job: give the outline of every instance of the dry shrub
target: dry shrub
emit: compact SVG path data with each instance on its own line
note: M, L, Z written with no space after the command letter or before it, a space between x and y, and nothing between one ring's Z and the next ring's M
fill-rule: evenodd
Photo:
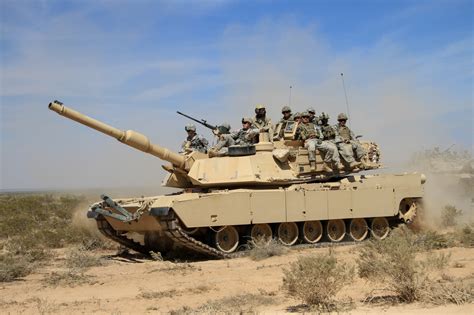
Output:
M424 302L436 305L453 304L462 305L460 304L470 303L474 302L474 289L472 284L468 285L462 282L434 282L426 286L421 293L420 299Z
M443 272L440 279L430 279L428 275L429 269L437 269L441 271L449 264L450 254L438 253L440 254L429 253L426 259L416 261L416 253L432 246L420 245L419 236L414 235L407 227L401 227L394 230L388 238L382 241L372 240L362 245L357 262L360 277L367 279L374 284L376 290L394 293L399 301L408 303L416 301L437 304L454 303L459 304L472 301L472 288L452 282L456 280Z
M299 298L305 303L321 311L332 311L337 310L337 305L335 299L336 294L353 279L354 268L339 262L331 251L329 254L299 257L297 261L290 264L289 269L284 269L283 287L289 294L290 296Z
M9 282L21 277L23 277L29 274L32 267L29 261L23 257L16 257L12 255L0 255L0 282Z
M424 250L428 251L430 250L447 248L452 247L456 244L454 241L446 235L444 235L432 230L422 230L415 235L405 235L409 238L414 239L415 244L420 250Z
M429 269L433 269L442 270L448 266L451 258L451 254L449 252L448 254L442 253L428 253L428 255L426 259L421 262L425 267Z
M260 260L271 257L275 256L279 256L287 253L289 249L285 246L280 243L275 239L258 238L258 239L249 241L249 245L250 249L248 252L249 257L253 260Z
M28 274L51 258L51 248L58 248L72 244L81 245L88 249L98 248L107 243L100 237L98 232L88 229L84 226L73 224L75 210L80 205L85 203L85 198L77 196L54 196L50 194L0 194L0 237L3 241L2 245L3 249L0 255L0 281L11 281Z
M46 277L42 280L47 284L54 287L61 286L66 286L73 287L78 285L87 284L93 284L92 278L94 277L85 274L77 269L71 269L65 271L57 272L53 272Z
M376 289L388 290L395 293L401 301L408 302L413 302L419 298L421 289L425 284L427 277L422 264L415 260L418 248L415 246L415 239L412 233L406 228L402 227L393 230L389 237L382 241L372 240L367 242L362 245L357 261L359 276L372 282L377 286L384 285Z
M169 313L174 315L183 314L215 314L219 313L228 314L256 313L255 309L261 306L268 306L277 303L278 301L275 297L265 296L258 294L253 294L247 293L215 300L209 300L203 305L196 309L190 309L187 306Z
M458 241L459 239L460 244L466 247L474 247L474 231L472 227L473 226L467 225L462 228L463 229L456 231L457 237Z
M456 221L458 217L462 216L463 213L462 210L456 208L455 206L451 205L447 205L442 209L441 218L441 222L444 227L449 227L454 226L456 225Z
M76 269L85 270L91 267L104 265L100 257L98 257L90 253L86 248L82 247L78 247L70 250L69 251L66 257L66 266L71 269Z

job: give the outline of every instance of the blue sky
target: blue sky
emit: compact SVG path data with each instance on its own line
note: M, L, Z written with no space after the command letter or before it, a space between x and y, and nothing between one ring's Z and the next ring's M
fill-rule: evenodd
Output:
M297 111L313 105L318 111L329 112L332 118L346 108L339 73L344 72L352 115L351 124L358 132L380 143L388 166L402 162L412 151L437 145L447 147L451 144L472 150L473 114L473 1L180 1L5 1L1 1L1 87L1 188L66 188L115 185L157 185L161 179L160 161L133 151L115 142L49 112L46 107L51 100L58 99L78 110L124 129L134 129L146 133L157 143L176 150L184 136L182 126L188 122L174 114L178 109L216 123L228 120L237 129L240 117L250 115L255 103L265 103L274 121L278 118L280 108L288 102L288 86L292 85L292 107ZM201 133L210 138L209 131L201 129Z

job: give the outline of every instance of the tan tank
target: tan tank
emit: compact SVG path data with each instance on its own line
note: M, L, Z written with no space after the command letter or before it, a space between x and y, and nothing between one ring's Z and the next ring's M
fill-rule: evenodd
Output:
M322 171L322 157L317 153L316 170L311 171L308 159L308 153L301 141L291 140L296 129L296 125L287 125L285 129L274 132L282 136L270 143L268 134L260 133L260 141L253 146L229 148L229 156L211 158L206 154L194 152L184 155L178 154L150 142L146 136L134 131L122 131L66 107L57 100L49 104L49 108L57 113L115 138L125 144L171 163L162 167L169 172L162 185L183 189L178 193L155 197L111 199L103 194L101 201L91 206L87 216L96 219L100 232L121 244L140 252L147 253L151 250L165 253L185 248L201 254L220 257L231 257L238 248L252 238L265 237L275 237L282 243L289 246L301 242L314 244L324 240L340 242L347 238L354 241L363 241L369 234L380 239L387 236L391 226L413 221L423 194L424 175L415 173L394 175L357 175L351 174L362 170L346 170L328 173ZM362 142L368 153L365 159L366 170L380 168L380 152L375 142ZM142 242L130 238L131 233L143 236Z

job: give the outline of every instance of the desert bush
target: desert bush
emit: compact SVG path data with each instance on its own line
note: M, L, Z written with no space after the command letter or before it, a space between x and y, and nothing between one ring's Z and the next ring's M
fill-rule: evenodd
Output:
M335 295L346 285L353 279L354 269L346 264L338 262L334 255L331 251L329 254L299 257L297 261L290 264L289 269L284 269L283 288L292 296L300 299L309 306L313 306L321 311L332 311L337 309L337 305L335 302Z
M269 257L282 255L288 252L289 249L280 243L275 239L268 240L264 238L260 238L258 239L249 241L249 247L250 249L248 253L249 257L254 260L261 260Z
M91 254L88 250L83 247L78 247L70 250L66 256L66 267L73 269L78 269L85 270L91 267L98 266L102 265L103 263L100 257L95 256Z
M442 270L448 266L451 258L451 254L449 252L448 254L442 253L429 253L427 257L421 262L424 266L425 267L429 269L435 269Z
M469 247L474 247L474 232L473 228L469 225L465 225L461 230L457 231L457 237L462 246Z
M474 289L472 284L468 285L462 282L433 282L424 287L421 293L420 300L426 303L437 305L442 305L450 303L459 305L461 304L470 303L474 302Z
M84 284L93 284L92 277L87 275L82 272L75 270L70 269L63 271L57 272L53 272L46 277L42 280L48 285L55 287L60 286L67 286L72 287Z
M12 255L0 255L0 282L9 282L21 277L23 277L29 274L31 270L31 266L30 262L26 259L20 259L24 257L20 257L19 259Z
M55 196L48 194L1 194L0 199L0 240L2 240L3 256L8 257L14 257L16 273L5 272L11 267L4 265L5 258L0 261L1 271L10 276L0 277L0 279L10 279L13 273L20 277L26 275L42 262L47 261L51 256L50 249L57 248L72 244L82 245L89 249L101 247L105 242L98 236L98 232L73 224L74 210L81 204L85 202L85 198L77 196ZM21 266L25 267L23 271L19 272ZM23 264L18 262L28 262Z
M441 222L444 227L456 226L456 219L462 215L462 210L458 209L455 206L451 205L447 205L442 209L441 218Z
M425 285L427 277L422 264L416 261L417 247L412 232L405 228L398 228L393 230L389 237L382 241L374 240L364 243L361 247L357 263L359 276L372 282L376 285L384 284L383 289L394 292L402 302L413 302L419 298L421 288Z
M448 248L454 246L455 242L446 235L444 235L432 230L422 230L418 233L411 236L407 235L408 238L414 238L416 246L418 246L420 250L428 250Z
M210 300L198 308L192 309L186 306L180 309L174 310L170 312L171 315L192 314L239 314L256 313L255 309L260 306L273 305L278 301L275 297L265 296L258 294L247 293L215 300Z

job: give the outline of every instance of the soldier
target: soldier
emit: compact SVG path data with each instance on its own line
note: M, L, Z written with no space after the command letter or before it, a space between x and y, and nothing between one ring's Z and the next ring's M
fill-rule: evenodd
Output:
M337 132L337 129L328 123L329 119L329 115L323 112L316 120L319 121L322 138L321 138L325 143L328 148L329 152L334 155L331 159L335 167L339 170L341 170L345 167L340 163L340 159L338 150L337 143L341 141Z
M338 123L335 127L341 139L341 144L340 142L339 148L341 155L347 163L349 163L351 167L357 167L361 165L367 167L366 163L362 159L366 154L365 150L357 139L356 140L354 133L346 125L348 118L346 114L340 113L338 116ZM345 146L342 144L349 144L352 146ZM349 147L349 149L345 148Z
M186 139L183 143L181 147L183 152L188 153L192 151L198 151L203 153L207 153L208 147L208 140L206 139L202 136L197 134L195 125L191 124L189 124L185 126L185 130L188 134Z
M257 104L255 108L255 111L256 115L253 124L254 127L259 129L259 132L267 132L271 141L273 137L273 126L271 120L271 119L266 117L266 110L265 106L261 104Z
M304 147L308 149L308 158L310 163L310 167L312 171L316 170L316 149L320 150L320 151L325 153L325 157L323 167L323 171L327 172L331 172L333 171L328 164L331 160L334 154L330 153L331 148L320 139L321 135L319 129L315 128L314 124L309 122L310 116L308 112L304 112L301 114L302 118L302 122L298 126L298 140L304 140ZM337 148L336 151L337 154Z
M310 107L305 111L307 111L310 117L310 122L314 124L315 126L318 125L318 120L315 116L316 112L314 108Z
M258 139L259 131L258 129L252 126L252 119L247 117L243 117L245 118L242 118L242 127L238 132L232 133L232 137L235 141L236 146L237 145L250 145L256 143Z
M223 123L214 130L213 131L214 134L218 137L218 141L216 145L209 150L209 157L223 156L228 155L228 147L235 144L235 142L230 133L230 129L231 129L230 125L227 123Z
M295 122L300 123L301 121L301 113L297 112L293 115L293 117Z
M279 123L285 123L289 121L294 121L293 115L291 113L291 108L288 106L283 106L282 108L282 112L283 116L280 120Z

